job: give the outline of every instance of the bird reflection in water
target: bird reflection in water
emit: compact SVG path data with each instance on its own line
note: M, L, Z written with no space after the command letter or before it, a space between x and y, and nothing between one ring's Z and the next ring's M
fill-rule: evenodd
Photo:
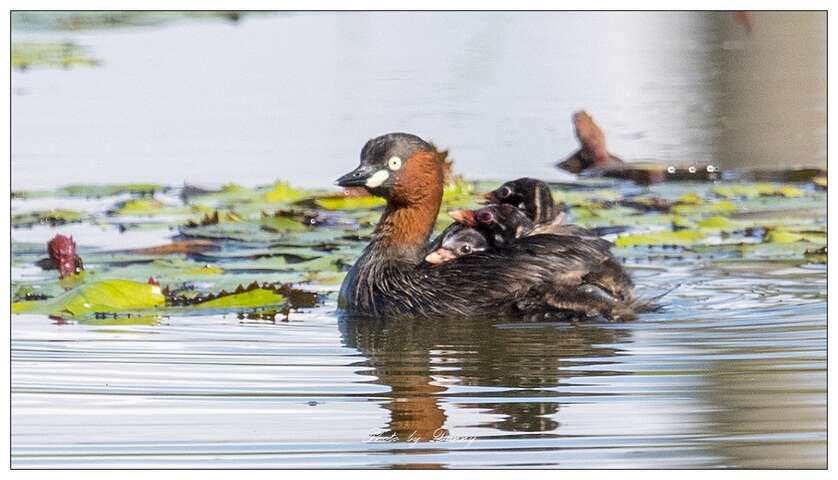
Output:
M359 372L377 377L376 382L390 387L389 400L382 406L391 413L389 422L376 437L387 441L426 442L458 437L449 433L446 423L447 417L441 403L465 394L470 398L486 395L492 398L486 402L457 403L455 407L478 410L493 420L468 427L482 427L504 431L556 435L560 425L553 417L567 394L556 390L563 378L625 374L599 368L588 370L584 366L601 364L620 350L612 345L626 341L629 334L626 330L596 324L536 323L512 320L462 319L443 320L403 319L384 320L344 317L341 321L341 332L345 346L359 350L367 359L358 365L370 367L371 371ZM489 387L492 392L448 393L449 385L474 388ZM515 388L515 396L498 403L498 398L506 395L497 388Z

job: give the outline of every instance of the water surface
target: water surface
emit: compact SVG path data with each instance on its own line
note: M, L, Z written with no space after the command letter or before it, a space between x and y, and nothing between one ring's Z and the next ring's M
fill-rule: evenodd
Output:
M72 41L84 47L102 66L58 71L33 68L12 75L12 189L51 188L70 183L112 183L137 181L262 184L273 179L290 179L302 186L328 186L354 162L365 140L389 131L410 131L450 149L459 171L470 178L495 179L529 176L566 180L551 164L578 149L570 121L572 112L586 108L606 132L612 152L624 158L682 165L711 163L726 168L826 166L826 13L753 13L753 30L749 36L727 13L511 12L336 13L320 12L245 16L240 22L213 21L73 32L13 31L13 41Z
M156 325L62 325L41 315L13 317L13 466L18 467L402 467L406 466L471 467L824 467L826 455L826 277L824 268L774 265L769 269L738 264L672 269L641 268L633 270L641 286L679 285L662 314L647 315L632 323L536 324L490 319L442 322L348 323L337 320L332 306L313 312L292 314L288 322L262 323L229 317L167 318Z

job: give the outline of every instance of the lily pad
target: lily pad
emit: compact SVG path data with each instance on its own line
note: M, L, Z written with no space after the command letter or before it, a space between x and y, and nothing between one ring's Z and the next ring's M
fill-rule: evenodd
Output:
M695 192L689 192L682 195L678 198L676 203L681 204L697 205L702 203L705 201L700 195Z
M263 214L261 221L261 225L266 229L275 232L299 232L311 228L304 223L306 221L304 215L294 215L293 213L280 211L272 215Z
M227 295L208 301L195 304L193 308L206 309L220 309L251 308L278 305L282 304L287 300L284 296L268 289L258 288L248 291Z
M54 227L64 225L70 223L76 223L80 222L84 219L84 215L80 211L58 209L54 210L29 212L21 214L13 215L11 224L15 227L30 227L36 225L48 225Z
M18 313L29 312L33 313L81 315L91 313L116 312L144 310L161 306L165 304L165 299L160 286L128 280L116 279L95 282L78 287L52 300L41 302L19 302L13 305L13 312Z
M701 230L716 231L732 231L742 227L740 225L726 217L720 216L713 216L698 221L697 225Z
M68 68L78 66L93 66L98 65L99 61L87 55L83 48L72 42L55 43L14 42L11 49L11 62L12 68L23 70L33 67L53 67Z
M679 231L667 231L639 234L624 235L617 238L614 244L618 247L647 246L658 245L686 246L694 244L704 239L707 236L703 232L690 230L681 230Z
M366 196L355 196L335 195L316 198L314 201L317 206L326 210L350 210L371 209L381 207L387 204L384 199L370 195Z
M728 200L723 200L716 202L706 202L694 204L688 204L686 203L673 206L672 211L674 214L683 215L692 215L724 213L731 213L736 211L736 206Z
M739 184L721 185L713 188L711 193L726 198L754 198L764 196L799 197L804 195L804 192L794 186L786 185L779 185L764 183L753 183L751 184Z
M812 182L819 188L823 190L826 190L828 181L826 176L820 176L813 178Z
M775 229L766 233L764 240L764 242L769 243L787 244L791 243L802 242L825 244L827 240L825 232L815 231L792 231L780 229Z
M121 194L131 194L147 196L153 195L154 193L167 191L169 188L158 184L150 183L129 183L125 184L105 185L69 185L58 190L58 194L64 196L91 198L98 198L118 195Z
M305 197L306 193L302 190L291 187L287 182L276 182L271 189L264 193L264 200L270 203L288 203L293 202Z

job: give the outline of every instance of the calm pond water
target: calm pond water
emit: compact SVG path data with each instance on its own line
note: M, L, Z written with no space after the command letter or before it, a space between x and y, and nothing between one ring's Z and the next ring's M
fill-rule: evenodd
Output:
M165 26L68 32L14 31L14 41L72 41L87 48L87 54L103 62L100 67L61 71L32 68L12 75L12 189L48 188L73 183L159 182L216 185L229 181L253 185L279 178L304 186L326 187L353 163L365 140L390 131L410 131L451 149L458 171L470 178L493 180L527 175L548 179L567 179L551 165L577 148L570 120L572 112L585 108L605 130L612 152L626 159L678 164L712 163L725 168L826 166L826 16L822 13L755 13L750 36L725 13L462 13L301 13L246 17L240 22L183 22Z
M507 319L355 323L337 317L333 294L322 307L292 313L287 321L246 320L232 315L170 316L150 324L61 321L42 315L12 315L12 467L370 467L377 468L558 467L563 468L826 467L826 266L799 259L757 258L662 249L618 250L645 296L669 290L663 310L626 323L525 323ZM246 17L241 23L185 22L165 26L72 32L16 31L15 40L72 39L104 63L91 69L25 71L13 73L12 189L44 189L68 184L137 181L262 184L279 177L304 186L324 187L353 165L364 139L389 130L415 131L451 148L457 171L469 178L503 179L525 175L560 178L550 163L576 148L568 118L575 109L587 108L608 132L612 151L627 158L676 163L713 162L729 169L799 164L825 167L825 74L821 49L802 59L794 49L820 40L820 16L756 14L750 38L727 15L691 14L410 15L321 13ZM13 283L42 276L33 250L57 232L70 234L86 250L155 246L175 235L166 226L119 232L111 223L13 229ZM60 207L102 212L112 200L13 200L13 213ZM799 66L770 79L736 69L767 54L775 66L794 60ZM810 33L784 36L784 49L772 48L785 20ZM785 92L767 103L755 100L767 92ZM655 191L672 199L681 194L664 186ZM336 285L319 285L321 292L335 293ZM825 223L825 200L815 216Z
M512 467L825 467L826 455L826 269L785 264L710 264L693 267L632 269L641 287L678 285L663 313L646 315L631 323L535 324L493 319L468 321L355 324L336 320L333 305L313 312L292 314L287 324L237 320L235 315L162 319L158 325L97 326L55 322L43 316L21 315L12 318L13 460L14 467ZM433 436L450 436L449 441L427 443Z

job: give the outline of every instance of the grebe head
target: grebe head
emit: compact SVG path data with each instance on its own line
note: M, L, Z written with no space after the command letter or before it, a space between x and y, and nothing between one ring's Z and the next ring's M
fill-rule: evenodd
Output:
M462 228L449 233L443 240L440 248L432 252L425 257L425 261L432 264L438 264L446 262L462 256L487 250L489 245L485 237L479 232L472 228Z
M490 204L508 204L517 206L524 202L527 194L532 192L532 185L527 182L527 177L515 180L506 182L498 188L485 194L485 200Z
M372 194L386 199L407 201L421 197L423 192L442 188L442 164L433 145L415 135L404 133L391 133L369 140L363 147L360 157L360 165L354 170L339 178L335 184L344 187L363 187Z
M540 180L525 177L504 183L498 188L485 194L485 200L490 204L507 204L515 206L524 210L530 219L537 223L551 221L559 211L566 209L562 203L556 208L549 185Z
M533 228L533 224L523 211L511 205L505 204L495 204L486 206L474 211L464 210L453 211L448 213L454 220L463 225L474 228L481 232L484 232L494 245L502 244L526 235Z

